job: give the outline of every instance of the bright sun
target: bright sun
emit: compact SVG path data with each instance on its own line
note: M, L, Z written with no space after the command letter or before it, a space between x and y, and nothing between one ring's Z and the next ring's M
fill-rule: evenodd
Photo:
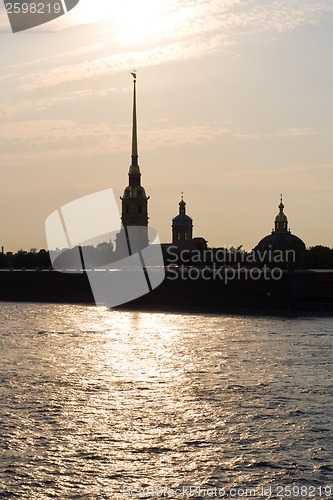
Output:
M149 41L161 36L166 28L168 8L176 2L172 0L95 0L92 7L92 0L80 0L75 12L79 23L90 23L110 20L110 31L115 42L124 45Z

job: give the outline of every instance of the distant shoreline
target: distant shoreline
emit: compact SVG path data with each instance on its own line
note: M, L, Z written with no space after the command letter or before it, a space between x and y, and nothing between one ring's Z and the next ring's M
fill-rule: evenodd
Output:
M316 271L308 270L289 273L285 270L280 280L247 280L243 277L226 283L220 280L209 281L202 279L195 280L173 279L165 279L161 285L151 292L121 306L116 309L169 312L227 314L294 316L316 315L325 316L333 316L333 270ZM65 303L95 305L95 303L86 274L82 273L60 273L56 271L36 271L0 270L0 302L28 302Z

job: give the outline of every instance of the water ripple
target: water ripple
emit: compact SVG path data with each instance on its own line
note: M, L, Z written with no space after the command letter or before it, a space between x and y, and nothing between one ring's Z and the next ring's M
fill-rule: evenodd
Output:
M208 488L225 488L225 498L236 498L229 492L234 488L255 488L258 495L262 487L291 484L327 488L333 485L333 418L332 351L333 328L329 319L307 319L249 318L228 316L159 314L118 312L85 306L30 304L1 304L0 339L2 362L0 373L1 400L0 421L0 446L2 458L0 469L0 498L38 499L127 499L131 496L137 498L181 498L179 492L193 492L191 498L207 498Z

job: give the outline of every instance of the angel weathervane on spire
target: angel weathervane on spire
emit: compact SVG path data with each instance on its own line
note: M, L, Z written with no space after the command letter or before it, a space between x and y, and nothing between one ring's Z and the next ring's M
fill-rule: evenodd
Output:
M131 75L133 76L134 82L136 82L136 71L134 68L132 73L131 71Z

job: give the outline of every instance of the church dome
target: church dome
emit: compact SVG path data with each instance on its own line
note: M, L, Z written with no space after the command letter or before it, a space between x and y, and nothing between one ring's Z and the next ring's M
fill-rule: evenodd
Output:
M183 195L179 204L179 214L175 217L173 218L172 223L173 226L188 226L192 227L193 226L193 222L192 218L187 215L186 212L186 203L183 199Z
M281 195L281 201L279 205L279 213L275 218L275 228L270 235L268 235L261 239L253 251L264 254L270 251L273 252L281 252L294 251L296 258L298 257L306 251L305 243L297 236L291 233L288 227L288 219L284 212L284 207Z
M273 230L272 234L266 236L259 242L255 248L255 250L261 253L270 251L280 251L285 252L289 250L294 250L296 255L301 255L306 249L304 242L298 237L290 232L282 233L278 233Z
M192 226L193 222L192 218L185 214L180 214L173 218L173 225L187 225Z

